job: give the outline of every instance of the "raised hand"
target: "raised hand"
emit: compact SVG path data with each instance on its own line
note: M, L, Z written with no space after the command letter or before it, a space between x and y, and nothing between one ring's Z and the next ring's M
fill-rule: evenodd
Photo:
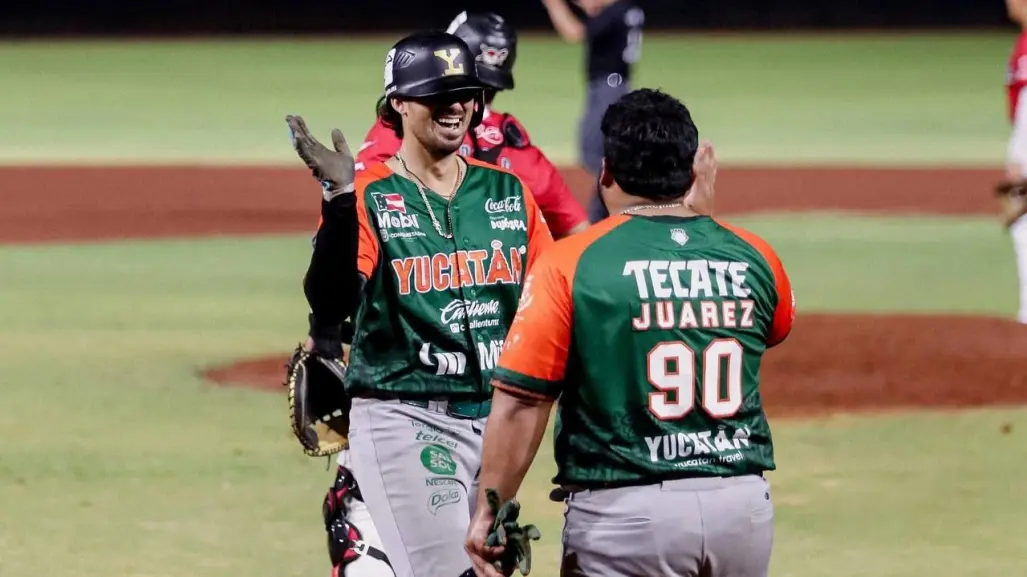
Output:
M712 143L705 141L700 145L693 162L693 170L696 178L685 200L687 207L696 213L709 216L713 216L715 201L715 185L717 170L717 161Z
M286 119L294 149L310 170L315 178L321 183L325 200L329 201L341 194L354 192L355 160L340 129L333 129L331 134L334 150L330 150L318 141L310 132L301 116L286 115Z

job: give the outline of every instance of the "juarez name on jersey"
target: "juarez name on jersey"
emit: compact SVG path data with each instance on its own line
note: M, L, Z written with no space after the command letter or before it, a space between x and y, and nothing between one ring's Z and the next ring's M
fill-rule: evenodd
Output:
M551 238L530 192L513 173L471 159L463 181L448 207L447 201L428 189L424 193L444 233L452 230L453 239L444 238L436 230L417 186L410 180L391 171L384 163L373 164L357 176L357 215L360 222L358 269L366 278L368 295L355 313L355 329L346 384L351 397L376 392L430 397L437 396L487 399L491 393L490 378L502 348L506 332L517 306L525 270Z
M599 483L631 483L685 476L736 476L774 469L773 444L758 390L760 360L768 345L786 337L790 322L791 289L773 251L759 238L706 217L637 217L614 216L585 232L583 238L562 240L542 260L527 281L524 306L530 306L536 290L564 293L572 319L564 368L538 369L530 351L507 351L496 374L499 381L550 396L562 395L556 425L555 455L559 469L554 483L587 486ZM514 349L518 338L514 325L507 348ZM576 351L590 351L587 364ZM535 377L532 373L553 375L553 379Z

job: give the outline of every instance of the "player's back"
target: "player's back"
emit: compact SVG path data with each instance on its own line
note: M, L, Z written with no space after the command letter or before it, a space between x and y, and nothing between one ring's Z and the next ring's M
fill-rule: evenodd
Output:
M620 482L686 476L732 476L774 469L772 444L759 392L761 358L766 348L785 339L791 327L793 304L789 280L771 247L756 236L705 217L614 217L585 233L591 239L578 258L571 285L573 329L560 415L563 428L574 430L573 438L558 438L558 459L567 463L558 482ZM575 448L561 453L559 446ZM570 239L580 246L586 241Z

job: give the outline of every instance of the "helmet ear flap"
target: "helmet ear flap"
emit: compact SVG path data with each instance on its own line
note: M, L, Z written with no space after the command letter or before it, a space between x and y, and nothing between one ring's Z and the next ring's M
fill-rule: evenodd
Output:
M475 109L472 115L469 128L472 130L482 123L485 111L485 91L482 90L475 93L474 101Z

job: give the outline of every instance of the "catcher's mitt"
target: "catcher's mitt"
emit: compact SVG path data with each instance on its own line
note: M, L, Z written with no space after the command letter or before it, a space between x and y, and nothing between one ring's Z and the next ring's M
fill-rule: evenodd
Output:
M516 567L524 577L530 574L531 567L531 541L540 539L542 533L533 525L519 525L518 520L520 506L518 502L512 499L500 505L498 494L494 489L488 488L486 494L489 506L495 517L491 531L486 540L486 546L493 547L504 546L504 550L497 562L499 570L505 575L511 575Z
M289 410L293 432L308 456L316 457L332 455L348 448L348 433L351 398L345 393L344 382L346 366L341 359L315 351L306 351L301 343L296 349L286 367L286 378L284 385L288 388Z

